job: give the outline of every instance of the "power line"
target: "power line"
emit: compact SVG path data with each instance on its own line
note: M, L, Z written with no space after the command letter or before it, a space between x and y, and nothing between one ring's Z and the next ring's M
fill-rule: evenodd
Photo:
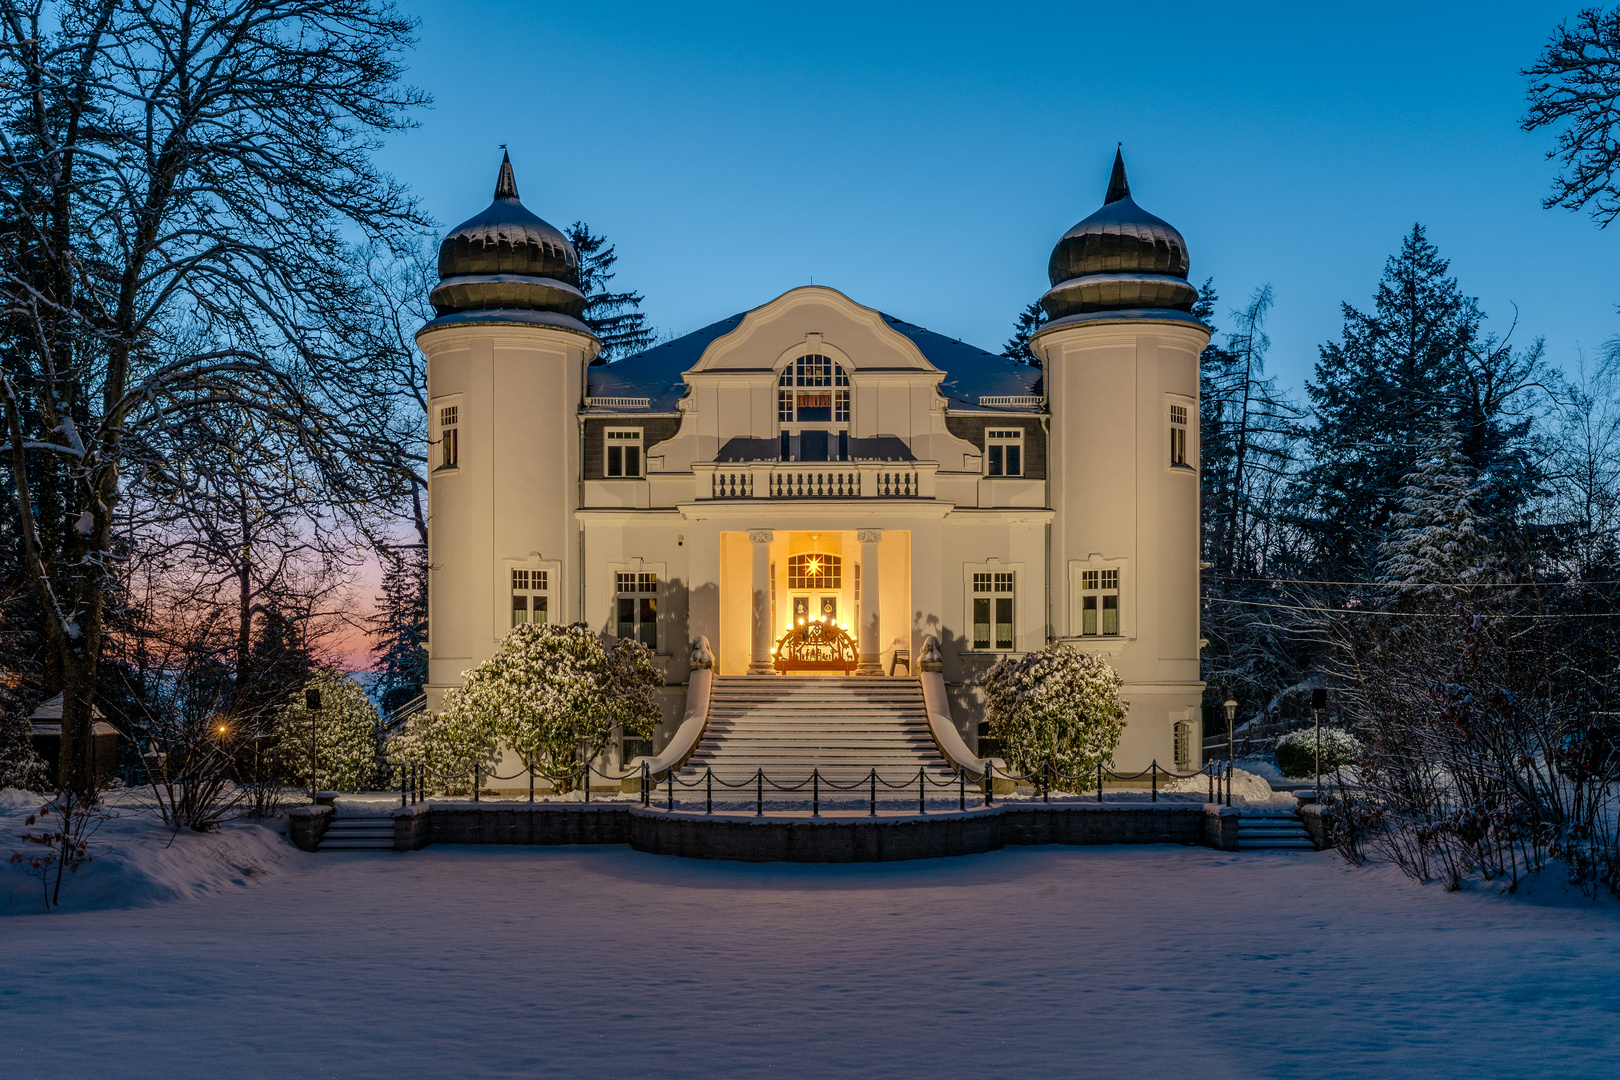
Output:
M1205 597L1209 602L1317 613L1338 613L1403 618L1444 618L1475 617L1486 619L1568 620L1590 618L1599 619L1620 617L1620 612L1606 613L1538 614L1511 614L1470 616L1449 613L1389 611L1373 609L1291 605L1256 601L1248 601L1216 597Z
M1620 585L1620 581L1564 582L1535 582L1527 583L1505 582L1410 582L1344 581L1258 577L1230 577L1222 575L1211 575L1218 580L1227 582L1343 586L1394 589L1449 588L1570 588Z

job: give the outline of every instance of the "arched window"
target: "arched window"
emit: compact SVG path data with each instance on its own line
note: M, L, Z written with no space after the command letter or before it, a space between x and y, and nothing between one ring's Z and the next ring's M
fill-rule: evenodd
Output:
M783 368L779 379L778 422L849 422L849 379L844 369L829 358L818 354L806 354ZM810 392L798 392L802 387Z
M797 590L818 589L841 589L841 558L836 555L813 553L790 556L788 567L788 588Z

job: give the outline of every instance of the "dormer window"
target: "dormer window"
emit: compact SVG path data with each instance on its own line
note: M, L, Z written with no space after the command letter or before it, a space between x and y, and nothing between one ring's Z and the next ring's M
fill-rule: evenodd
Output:
M1024 429L990 429L986 431L986 475L994 477L1001 476L1022 476L1023 443Z
M843 368L826 356L811 354L799 358L784 368L779 378L778 403L778 422L783 423L808 422L850 422L850 402L849 379Z
M610 429L605 432L605 445L606 449L605 474L608 478L629 477L640 477L642 473L642 429Z

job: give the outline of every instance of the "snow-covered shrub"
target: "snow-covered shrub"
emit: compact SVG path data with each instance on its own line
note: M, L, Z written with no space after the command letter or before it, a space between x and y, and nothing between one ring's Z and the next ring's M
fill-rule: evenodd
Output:
M440 713L413 718L404 734L389 746L390 760L422 763L440 774L469 774L474 766L492 764L497 746L509 746L547 775L569 776L603 752L616 732L647 738L661 718L654 692L664 682L647 647L624 639L607 648L587 625L524 624L512 629L492 659L463 674L463 686L447 693Z
M1046 766L1077 781L1053 782L1053 786L1085 790L1092 786L1097 765L1113 766L1113 754L1123 732L1128 704L1118 697L1123 682L1109 664L1066 643L1055 643L1038 652L1001 658L986 674L984 684L990 736L998 741L1014 770L1025 774Z
M31 738L31 725L22 709L0 709L0 789L13 788L43 791L51 778L46 764L34 750Z
M1284 735L1277 740L1274 753L1277 765L1286 777L1302 777L1313 776L1317 770L1315 761L1317 748L1315 727L1296 730ZM1353 765L1360 750L1360 742L1340 728L1324 726L1321 730L1321 772L1326 773L1338 768Z
M335 668L327 667L316 672L305 687L292 694L278 710L275 720L280 765L285 774L307 780L310 774L311 738L315 739L316 758L314 788L357 792L374 788L376 781L376 737L378 714L360 684ZM319 690L322 707L313 714L306 708L306 690Z

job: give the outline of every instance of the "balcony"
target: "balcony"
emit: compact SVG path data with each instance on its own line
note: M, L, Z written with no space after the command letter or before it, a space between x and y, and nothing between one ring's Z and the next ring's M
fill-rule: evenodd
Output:
M933 498L938 463L909 461L905 462L762 462L694 465L699 500L776 499L819 500Z

